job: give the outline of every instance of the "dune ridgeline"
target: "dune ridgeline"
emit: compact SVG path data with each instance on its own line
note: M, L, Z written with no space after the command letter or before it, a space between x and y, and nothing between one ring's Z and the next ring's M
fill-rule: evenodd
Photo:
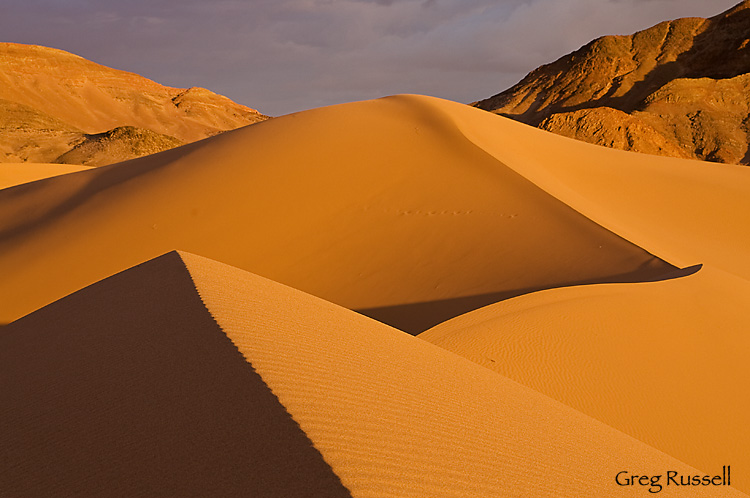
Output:
M46 165L35 165L39 173L8 169L0 195L0 341L0 486L12 496L313 496L350 497L629 496L658 492L660 496L747 496L750 437L748 423L750 296L750 170L744 167L612 150L565 138L473 107L429 97L404 95L290 114L136 160L49 177ZM732 482L708 486L670 484L666 475L723 476L730 465ZM662 477L620 486L615 477L621 473Z

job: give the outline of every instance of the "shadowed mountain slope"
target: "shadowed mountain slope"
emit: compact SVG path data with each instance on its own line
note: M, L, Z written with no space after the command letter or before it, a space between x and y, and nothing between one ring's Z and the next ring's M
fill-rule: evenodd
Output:
M595 40L576 51L529 73L521 82L509 89L473 105L563 135L600 145L639 152L720 162L748 164L748 119L750 102L747 98L750 79L750 3L746 0L729 10L710 19L688 18L667 21L629 36L606 36Z
M99 166L127 160L137 157L145 156L183 145L182 141L169 136L156 133L146 129L140 129L130 126L122 126L101 134L86 135L82 142L78 143L71 149L56 159L55 163L94 166Z

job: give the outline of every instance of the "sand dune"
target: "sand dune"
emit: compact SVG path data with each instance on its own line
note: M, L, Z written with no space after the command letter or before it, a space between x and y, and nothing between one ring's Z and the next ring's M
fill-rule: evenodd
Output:
M492 127L498 123L495 117L476 113L455 114L459 128L473 142L535 184L595 222L654 254L680 267L704 264L750 279L750 261L747 250L750 245L750 231L745 229L750 223L750 169L741 166L716 164L608 150L597 146L582 144L508 120L503 120L503 137L498 136Z
M696 274L656 283L587 286L546 291L503 302L444 323L419 336L506 375L581 410L695 466L706 468L730 460L747 466L750 437L743 414L749 409L746 397L736 394L747 389L750 376L745 366L750 344L747 334L750 322L744 310L750 305L750 264L748 259L750 211L750 169L618 152L592 146L569 147L569 140L534 131L523 125L507 123L505 140L517 144L510 148L486 127L495 121L490 117L467 118L468 114L460 116L458 125L471 140L540 187L594 221L677 266L704 265ZM748 491L750 484L746 477L738 477L738 488Z
M746 423L750 402L743 394L750 378L747 355L750 350L748 306L750 302L750 282L718 270L704 267L695 274L656 283L592 285L544 291L499 303L454 319L419 335L423 339L450 350L561 401L698 468L709 469L731 463L739 468L750 466L750 429ZM750 487L747 475L736 475L737 488L747 491Z
M746 309L750 303L750 169L614 151L553 135L461 104L409 95L300 112L130 162L85 170L0 190L0 322L19 320L1 329L14 378L61 363L67 345L45 337L93 319L75 348L114 351L81 363L88 373L122 358L129 324L145 334L167 327L204 336L230 338L258 376L231 383L231 392L265 396L264 415L251 411L227 414L232 419L287 420L277 428L301 461L288 464L316 469L288 486L315 480L318 495L350 492L354 496L631 496L637 490L616 486L613 475L621 469L644 473L683 468L678 460L708 473L748 467L748 348ZM50 457L42 445L26 447L18 441L44 437L53 419L26 426L48 403L62 403L49 413L74 413L78 408L56 397L46 378L31 375L6 396L28 396L29 404L19 419L15 411L0 412L20 427L7 446L34 482L50 487L55 475L28 463ZM142 451L169 447L185 433L159 426L139 430L129 456L114 457L119 432L108 442L87 438L95 454L99 444L111 463L122 457L122 473L135 472ZM135 374L136 380L148 385L150 375L163 379L152 388L172 391L182 373L156 369L148 355L138 360L149 375L139 378L133 370L117 365L112 378L91 388L95 396ZM88 405L90 379L80 371L51 385L73 390L70 399ZM203 361L194 350L184 368L199 391L202 368L193 364L220 365L219 355ZM180 247L232 266L185 254L171 254L114 278L92 285L124 269ZM414 333L455 316L416 339L338 306L358 310ZM94 478L70 471L69 485L82 480L99 490L111 468L97 468ZM169 397L150 396L159 420L170 420ZM244 454L254 436L242 431L241 442L226 459L258 458ZM231 393L222 393L205 407L218 414ZM97 419L102 428L94 436L107 439L112 414ZM160 285L140 273L175 271ZM193 472L194 461L175 460L178 474ZM196 454L216 451L211 442L196 439ZM102 397L120 404L126 414L132 401L128 396ZM750 491L750 481L735 471L733 485ZM235 426L216 422L215 430L229 438ZM178 421L188 431L206 414ZM25 364L35 347L41 351L37 362ZM465 312L512 296L520 296L462 315ZM61 455L75 450L60 438ZM72 455L67 460L77 468L84 457ZM186 292L169 301L172 286ZM270 493L286 494L275 480ZM258 470L235 482L263 476Z
M192 255L172 252L79 291L7 326L0 335L0 399L0 485L14 496L218 496L352 496L356 497L543 496L630 496L647 488L619 487L614 481L615 473L626 469L663 474L668 470L693 474L697 471L572 409L464 359L357 314L238 269ZM664 486L665 496L704 496L701 492ZM729 487L715 487L710 496L745 496Z
M0 345L0 495L11 497L89 496L104 497L209 496L264 497L295 496L345 497L349 494L304 433L206 311L178 254L172 253L87 288L3 328Z
M392 324L418 332L439 321L499 299L539 289L584 282L629 281L658 276L675 268L591 221L527 179L522 168L505 160L504 147L525 155L528 146L515 137L528 127L455 103L427 97L402 96L313 110L287 116L149 157L40 182L0 194L0 294L4 305L0 320L9 321L131 265L177 247L237 266L353 309L367 309L370 316L387 317ZM480 122L496 139L500 152L477 146L457 125L467 120ZM435 317L397 306L460 298L449 316ZM568 140L564 145L575 156L583 145ZM527 141L536 140L541 132L529 128Z
M462 116L459 125L469 138L537 185L591 219L654 254L681 267L703 263L703 269L695 275L657 283L592 286L545 291L494 305L438 326L420 336L552 396L698 467L709 467L723 461L747 462L746 449L750 441L743 414L749 409L745 398L732 393L747 388L746 354L750 348L746 332L750 322L743 310L750 304L750 267L747 258L750 236L745 228L750 221L750 170L740 167L652 157L590 147L570 148L566 139L531 131L523 125L508 125L506 139L515 141L517 148L507 147L483 126L494 121L483 117L469 120ZM740 489L748 489L748 479L738 478ZM547 147L532 147L543 139Z

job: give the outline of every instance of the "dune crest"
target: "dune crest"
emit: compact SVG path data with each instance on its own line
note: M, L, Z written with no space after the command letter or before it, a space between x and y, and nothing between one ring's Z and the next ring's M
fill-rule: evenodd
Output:
M294 420L216 324L203 305L179 255L173 252L118 274L67 297L0 330L0 495L16 497L80 496L119 497L190 496L269 497L290 496L344 498L351 496Z
M581 282L624 281L652 278L675 268L593 222L533 183L500 155L469 140L455 122L461 115L470 120L492 118L487 124L499 138L506 136L519 124L458 104L427 97L399 96L293 114L145 158L20 187L11 194L0 192L0 270L7 276L0 284L0 296L7 304L0 318L9 321L133 264L177 247L240 267L352 309L368 309L500 293L508 295ZM482 305L470 301L468 307L457 307L455 315ZM402 327L400 315L389 323ZM122 244L122 240L138 240L138 245ZM416 333L433 324L428 319Z
M191 254L172 252L89 286L9 325L0 334L0 487L16 496L84 495L89 496L175 496L179 495L368 497L539 496L631 496L632 488L616 485L614 477L619 471L699 473L684 464L582 414L462 358L348 310L235 268ZM745 496L730 487L716 487L712 496ZM685 496L668 487L665 496Z
M81 165L44 164L36 163L7 163L0 165L0 190L6 188L47 178L80 171L84 171L91 168Z
M750 169L735 165L715 164L610 150L547 133L510 120L502 120L503 135L492 129L501 125L496 116L476 110L453 113L457 124L470 140L536 185L593 221L655 255L682 268L704 263L750 280L750 262L746 248L750 246L750 231L744 229L750 222Z
M740 469L750 465L747 449L750 437L745 415L750 409L748 399L740 394L750 376L746 358L750 343L747 333L750 321L745 310L750 303L750 281L707 267L694 274L661 282L595 285L548 290L498 303L450 320L417 336L465 357L562 402L698 468L709 469L730 463ZM748 476L738 474L733 482L744 491L750 490Z

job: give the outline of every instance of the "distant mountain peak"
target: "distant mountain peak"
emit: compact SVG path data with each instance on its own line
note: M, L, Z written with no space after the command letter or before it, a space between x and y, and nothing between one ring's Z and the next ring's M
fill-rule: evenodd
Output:
M0 42L0 126L4 131L0 141L0 162L51 162L63 157L69 161L72 157L96 165L133 158L138 151L156 151L212 136L224 131L259 122L268 118L254 109L236 103L226 97L200 87L176 88L164 86L135 73L109 68L63 50L36 45ZM121 133L108 137L118 142L116 157L96 145L96 158L80 154L85 150L91 150L92 136L122 127L131 127L142 131L125 136ZM147 140L142 143L128 142L128 140ZM84 141L90 145L83 148L79 147ZM76 148L76 153L66 154Z

